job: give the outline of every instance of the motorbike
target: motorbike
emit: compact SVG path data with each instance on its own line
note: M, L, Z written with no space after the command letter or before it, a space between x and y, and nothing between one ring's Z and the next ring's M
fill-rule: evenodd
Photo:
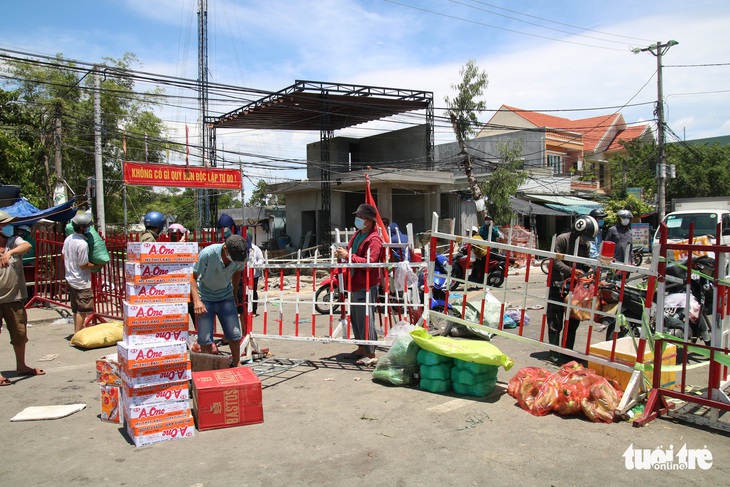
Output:
M330 276L321 281L320 285L315 292L315 308L318 313L323 314L329 314L331 309L333 314L338 312L341 302L345 300L346 295L340 295L339 276L343 275L343 281L346 286L347 280L346 270L339 268L331 268ZM330 301L332 304L330 307Z
M505 271L506 266L514 264L517 261L511 257L508 264L506 256L490 249L489 256L489 272L487 276L486 285L490 287L501 287L504 281ZM467 251L467 246L463 246L453 258L453 262L451 274L453 278L463 280L470 266L470 257ZM468 281L476 283L483 283L486 264L486 257L481 259L476 259L471 267L471 273L469 274ZM460 282L456 281L452 281L451 290L455 290L460 286Z
M714 307L714 287L710 278L705 276L713 276L715 263L713 258L706 256L702 256L693 259L693 268L704 275L693 274L690 283L690 315L687 340L695 344L698 339L702 339L705 345L710 345L710 315ZM665 322L664 327L666 332L681 339L685 339L684 333L686 311L686 286L685 281L687 273L686 266L687 261L667 265L667 277L665 286L667 293L665 302L674 302L677 306L665 306ZM667 321L666 314L670 314L674 319ZM673 294L677 299L671 300Z
M635 337L639 337L642 317L644 311L645 291L637 287L625 285L621 313L629 319L627 328L621 327L618 331L619 339L630 334ZM599 283L597 294L597 306L600 311L613 313L617 312L621 289L621 275L617 273L608 273ZM606 330L606 341L612 341L616 322L615 317L596 315L594 321L600 324L598 331Z
M632 261L633 265L637 266L637 267L642 265L644 259L645 249L642 247L637 247L632 250Z

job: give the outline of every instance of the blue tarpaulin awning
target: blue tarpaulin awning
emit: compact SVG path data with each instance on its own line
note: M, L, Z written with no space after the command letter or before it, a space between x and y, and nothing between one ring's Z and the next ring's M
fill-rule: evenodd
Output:
M38 209L26 199L21 197L17 202L10 206L1 209L17 219L10 224L14 225L24 224L31 225L42 219L45 219L58 222L65 222L70 220L76 215L77 211L74 206L75 198L73 198L69 201L53 207L43 210Z

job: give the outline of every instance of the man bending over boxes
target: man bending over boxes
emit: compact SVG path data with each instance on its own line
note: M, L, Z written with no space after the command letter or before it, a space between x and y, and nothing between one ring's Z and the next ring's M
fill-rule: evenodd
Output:
M193 268L193 278L191 282L191 296L197 321L198 342L203 353L212 353L214 324L217 316L231 350L233 366L240 366L241 323L237 311L237 299L241 273L244 269L248 254L248 246L246 240L239 235L231 235L221 244L212 244L201 251L198 259Z

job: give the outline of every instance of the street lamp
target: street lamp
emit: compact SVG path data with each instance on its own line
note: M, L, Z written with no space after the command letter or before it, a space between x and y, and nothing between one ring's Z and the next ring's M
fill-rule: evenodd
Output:
M675 40L671 40L665 43L658 42L645 48L636 48L632 49L633 53L637 54L641 52L649 52L657 58L657 72L658 98L655 112L658 120L658 163L657 170L658 186L657 193L659 221L663 220L665 215L666 199L665 195L666 183L666 162L664 128L663 91L662 68L662 56L673 46L679 43Z

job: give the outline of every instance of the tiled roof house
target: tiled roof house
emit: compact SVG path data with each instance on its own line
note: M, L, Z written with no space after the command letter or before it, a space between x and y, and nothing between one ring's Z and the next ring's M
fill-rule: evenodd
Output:
M476 137L489 137L516 131L534 131L544 134L544 149L545 157L542 166L556 175L582 174L590 171L597 178L592 189L602 191L609 191L611 187L610 169L607 161L614 155L624 151L621 142L642 138L648 140L653 138L649 124L628 126L620 113L574 120L538 112L502 105L499 109L481 130ZM581 182L575 180L575 185L580 186Z

